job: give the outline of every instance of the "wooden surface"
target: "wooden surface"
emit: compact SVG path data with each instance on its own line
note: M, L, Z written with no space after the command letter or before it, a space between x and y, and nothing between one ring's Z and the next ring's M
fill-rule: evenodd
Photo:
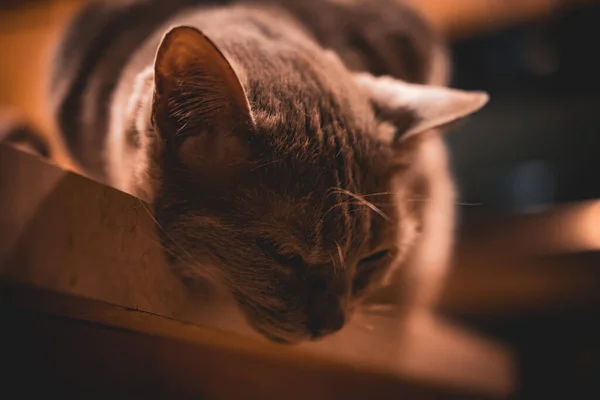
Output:
M541 212L522 215L511 215L489 218L466 224L461 231L458 240L452 273L442 300L442 307L446 310L465 315L478 316L522 316L532 313L545 313L583 307L600 306L600 207L600 201L590 201L573 204L551 207Z
M117 398L130 399L143 398L260 399L394 399L398 398L421 399L463 399L494 398L474 393L463 387L439 386L415 377L401 377L387 372L295 352L283 347L274 347L248 342L234 334L206 329L134 310L94 301L37 290L21 286L5 286L0 304L0 311L6 323L0 347L3 364L11 366L4 373L3 393L9 393L13 385L21 397L48 395L71 398ZM36 384L23 384L23 378Z
M177 277L172 275L165 261L147 206L133 197L49 165L32 156L6 146L0 146L0 224L10 228L0 232L1 253L0 268L2 280L72 296L83 297L219 330L237 332L252 347L264 348L279 347L268 343L249 329L231 302L205 298L203 293L188 291ZM360 314L341 332L324 340L294 347L294 352L344 363L366 370L385 372L402 380L409 379L443 387L457 387L467 391L497 397L504 397L514 386L514 366L511 354L507 349L441 319L424 314L405 315L386 311ZM136 318L126 321L111 314L108 319L92 321L138 330L146 333L146 326ZM68 307L56 307L46 312L85 319L95 313L78 311L74 316ZM46 185L31 184L41 175L47 176ZM48 302L40 302L33 308L37 310ZM394 312L394 304L386 306Z

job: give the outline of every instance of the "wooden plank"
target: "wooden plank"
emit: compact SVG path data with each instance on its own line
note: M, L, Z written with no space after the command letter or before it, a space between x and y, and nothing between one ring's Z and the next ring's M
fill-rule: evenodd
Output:
M92 299L218 330L234 331L246 338L253 347L265 341L248 328L238 311L228 299L211 299L206 293L189 291L171 272L166 264L147 205L132 197L72 173L62 171L34 157L7 146L0 146L0 199L12 199L0 209L0 219L4 226L17 226L21 229L2 230L1 243L11 243L10 249L6 245L0 270L5 281L16 282L54 292ZM425 314L401 315L367 314L358 317L340 333L318 342L298 345L288 357L295 357L296 352L350 364L354 367L393 374L399 379L423 381L435 385L463 388L467 391L502 397L512 390L514 383L514 366L511 354L507 349L447 322ZM34 176L41 176L43 170L54 171L54 179L46 185L31 184ZM111 315L98 323L121 325L128 322ZM145 332L148 328L137 320L131 320L136 325L129 328ZM64 308L57 307L47 311L56 314ZM81 318L91 313L80 312L74 317ZM263 346L276 346L265 342Z
M600 200L552 207L539 212L530 214L497 216L469 222L462 228L457 245L453 270L440 306L446 310L465 315L477 315L514 316L569 308L573 309L600 306Z
M594 252L545 257L517 258L510 255L510 249L500 248L493 252L473 254L464 250L457 252L455 259L456 267L452 271L439 306L445 311L466 317L484 317L488 318L523 317L530 315L582 310L600 307L600 253Z
M392 374L311 355L283 347L250 342L235 334L203 328L139 311L81 298L54 293L19 285L4 285L0 308L8 328L0 345L4 362L11 366L11 373L17 380L21 374L30 379L57 386L72 386L74 381L88 392L94 387L152 397L157 396L201 396L206 399L221 398L357 399L410 398L420 399L449 398L488 398L478 393L470 393L468 388L443 386Z

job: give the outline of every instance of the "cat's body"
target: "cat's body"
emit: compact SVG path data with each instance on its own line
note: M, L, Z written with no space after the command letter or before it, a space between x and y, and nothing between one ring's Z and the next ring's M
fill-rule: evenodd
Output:
M186 276L212 279L222 284L233 296L253 327L272 339L291 343L337 331L368 292L391 280L398 271L409 279L410 300L429 304L434 300L450 254L453 225L453 191L442 141L434 129L472 113L484 104L487 96L409 84L349 70L365 67L419 83L442 84L447 78L446 57L438 40L406 7L382 0L387 7L395 6L403 18L418 21L416 39L404 34L399 58L385 52L394 50L385 36L366 39L376 31L359 11L358 2L328 2L323 7L346 19L333 26L356 28L353 37L344 32L330 33L332 15L308 12L311 2L290 1L284 8L268 0L219 7L189 6L202 0L180 0L179 7L151 0L115 8L104 4L81 15L60 50L52 90L59 123L74 153L90 175L153 203L173 266Z
M446 48L442 40L415 11L398 0L372 0L368 1L348 0L215 0L127 0L119 1L92 1L73 19L59 46L52 69L50 88L51 104L58 124L72 153L87 173L100 180L106 180L107 164L102 152L108 132L109 110L115 88L122 80L122 71L145 41L173 16L201 7L206 8L234 4L254 4L280 6L280 11L294 18L325 48L334 50L350 70L366 71L376 75L389 75L408 82L446 86L449 82L450 66Z

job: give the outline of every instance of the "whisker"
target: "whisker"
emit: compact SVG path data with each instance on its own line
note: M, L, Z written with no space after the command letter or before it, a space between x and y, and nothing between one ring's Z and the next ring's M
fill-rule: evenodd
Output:
M170 249L166 247L161 243L159 241L155 240L149 235L145 234L147 233L139 232L147 239L152 242L158 246L165 252L169 254L179 261L181 262L188 267L193 268L193 265L186 260L182 258L179 254L177 254Z
M393 195L399 194L399 192L381 192L379 193L374 193L366 194L361 196L362 198ZM455 202L456 205L463 206L481 206L484 204L482 203L459 202ZM431 198L412 198L405 201L414 202L419 201L424 202L431 201ZM394 204L397 202L389 202L387 203L378 203L381 204ZM338 188L333 188L335 193L341 190ZM340 192L343 193L345 192Z
M454 202L455 205L462 206L481 206L484 204L482 203L474 203L458 202ZM429 198L417 199L419 198L415 198L413 199L409 199L406 201L411 202L429 202L433 200L434 199Z
M381 192L379 193L373 193L364 195L361 197L374 197L379 196L392 195L399 194L395 192Z
M261 168L278 163L284 160L281 158L265 163L261 164L251 169L251 171L255 171Z
M363 331L372 332L375 330L375 326L374 325L367 322L361 321L356 321L358 322L354 325L355 329L357 329Z
M415 203L421 202L424 203L432 201L432 199L428 198L418 199L420 198L412 198L414 199L409 199L405 200L406 202ZM475 207L484 205L482 204L484 203L472 203L458 202L454 202L455 205L462 206L471 206ZM394 205L399 203L396 201L389 201L387 202L377 202L378 205L383 206ZM353 204L362 204L362 202L357 202L355 203L350 203Z
M364 324L363 326L366 330L370 331L374 331L375 330L375 326L371 324Z
M351 197L368 207L387 221L391 223L391 219L381 210L376 206L370 202L358 195L348 190L340 188L332 188L332 193L344 194Z
M473 206L478 207L476 206L481 206L484 204L482 203L469 203L459 202L454 203L461 206Z
M394 305L390 304L368 304L370 305L365 305L360 309L365 310L371 312L384 312L393 311L394 309Z
M349 203L347 202L349 201L343 201L337 204L336 204L329 209L327 211L323 216L322 218L324 219L327 215L327 214L335 209L335 208L343 206Z
M376 304L370 304L361 306L358 310L358 314L359 313L365 317L373 317L396 318L403 314L404 310L399 304L381 303Z
M338 243L338 242L334 240L334 242L337 248L340 264L343 269L345 269L345 261L342 248L341 247ZM338 263L334 263L334 267L336 264Z
M163 233L167 239L169 239L174 245L178 247L179 250L189 257L190 260L197 264L200 264L192 255L175 241L168 235L166 231L156 219L152 213L147 207L142 200L138 199L140 203L145 210L156 225Z

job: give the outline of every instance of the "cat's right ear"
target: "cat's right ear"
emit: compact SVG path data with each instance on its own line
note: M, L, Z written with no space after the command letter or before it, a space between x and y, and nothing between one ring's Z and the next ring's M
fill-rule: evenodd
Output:
M249 135L253 122L249 104L242 86L230 63L212 41L201 32L193 27L182 26L174 28L165 35L157 52L154 69L155 88L153 110L154 123L165 141L177 143L177 151L182 162L192 168L202 168L231 163L244 158L248 152L246 135Z
M442 87L409 83L389 77L375 77L367 73L357 73L354 78L355 82L368 96L379 118L396 126L397 130L394 140L395 143L400 143L415 136L433 129L439 129L461 120L476 112L486 105L489 99L488 93L473 91L466 91Z

